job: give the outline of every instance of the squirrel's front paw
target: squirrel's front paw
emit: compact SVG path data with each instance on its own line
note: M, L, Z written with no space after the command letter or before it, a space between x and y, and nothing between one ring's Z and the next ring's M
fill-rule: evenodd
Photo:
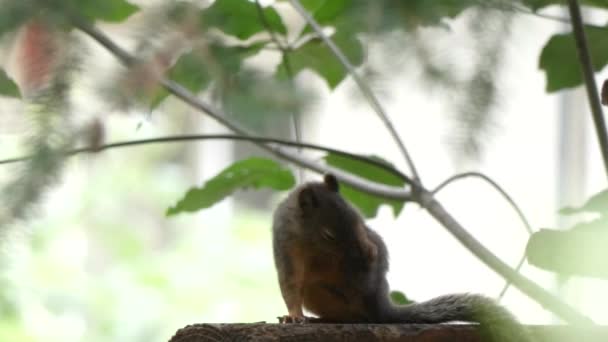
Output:
M298 324L309 323L312 319L308 317L302 316L297 316L283 315L285 316L281 316L277 317L279 321L280 324Z

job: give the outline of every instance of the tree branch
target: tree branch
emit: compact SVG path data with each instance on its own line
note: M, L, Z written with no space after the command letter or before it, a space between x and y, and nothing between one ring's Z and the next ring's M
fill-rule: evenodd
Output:
M577 0L568 0L568 4L579 60L584 78L589 103L604 164L606 174L608 177L608 138L606 130L606 125L602 109L598 91L594 76L593 66L584 30L582 18L579 6Z
M385 111L371 89L358 74L353 66L348 59L336 44L324 33L322 28L310 14L304 9L299 0L289 0L294 8L306 21L329 48L355 81L357 85L387 129L400 150L405 159L412 174L414 181L421 182L413 161L408 151Z
M433 197L432 193L416 184L411 184L416 190L416 201L422 206L468 249L488 266L506 279L511 279L514 285L541 304L567 321L573 323L591 323L591 321L568 305L536 284L516 272L482 245L461 226ZM400 200L409 200L413 192L368 181L338 169L325 166L293 153L289 153L283 149L269 145L258 143L256 144L281 158L321 173L332 172L343 182L367 193ZM198 110L202 111L238 134L246 136L250 136L248 132L224 117L221 112L211 107L179 85L165 79L160 81L167 91ZM86 33L117 55L126 63L135 60L114 44L102 33L84 21L73 21L74 26Z
M556 314L567 322L574 324L592 324L591 320L557 297L515 271L510 266L503 262L465 230L445 209L434 197L432 193L423 189L419 189L419 203L459 241L470 251L498 274L511 281L522 292L535 300L545 308Z
M230 134L194 134L190 135L178 135L127 141L106 144L94 147L85 147L73 149L65 152L66 157L84 153L94 153L115 148L130 147L150 144L207 140L228 140L269 143L293 147L303 148L327 152L357 160L380 168L400 178L406 183L410 181L409 177L390 165L368 157L324 146L275 138L247 136L242 136ZM0 160L0 165L26 161L32 158L31 156L26 156Z

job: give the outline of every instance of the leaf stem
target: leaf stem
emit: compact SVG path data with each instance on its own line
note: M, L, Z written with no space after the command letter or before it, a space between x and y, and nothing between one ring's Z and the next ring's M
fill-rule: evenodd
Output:
M495 181L490 177L480 172L471 171L454 175L450 177L435 188L430 192L434 195L455 181L460 180L465 178L474 177L483 180L494 188L498 192L499 192L515 211L523 224L527 232L531 235L534 232L527 218L521 209L512 197Z
M465 173L457 174L444 181L433 190L430 192L434 195L455 181L470 177L475 177L483 180L493 187L496 191L500 193L503 197L516 212L520 220L523 224L530 237L533 232L533 230L527 218L520 207L510 195L495 181L491 177L479 172L467 172ZM505 284L498 297L499 300L503 298L507 290L512 284L511 279L506 278ZM525 252L515 268L516 271L519 272L526 258Z

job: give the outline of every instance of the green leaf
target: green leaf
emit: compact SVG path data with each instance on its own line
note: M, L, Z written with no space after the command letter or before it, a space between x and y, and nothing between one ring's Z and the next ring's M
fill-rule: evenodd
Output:
M583 206L579 207L565 207L560 209L559 213L563 215L571 215L583 213L593 213L608 214L608 189L606 189L589 198Z
M301 3L319 24L324 25L328 24L333 26L336 22L336 19L346 12L349 8L353 8L353 0L308 0Z
M318 23L323 24L327 24L332 22L347 10L352 4L352 0L326 0L314 10L314 17Z
M213 79L220 79L228 76L232 76L239 73L243 60L258 53L263 47L265 43L258 43L246 46L225 46L218 43L214 43L209 45L204 54L197 51L195 51L182 55L168 73L168 78L185 87L191 92L195 94L205 89ZM154 108L164 100L168 96L168 92L161 88L152 100L151 107Z
M405 183L401 178L382 168L365 162L334 154L328 154L324 159L330 165L366 179L376 182L392 186L404 187ZM340 187L341 194L357 207L366 218L376 217L379 206L386 203L392 207L394 215L397 217L403 208L404 202L396 200L389 200L362 192L351 187L341 182ZM370 156L370 158L391 166L393 165L380 158L375 156Z
M608 247L608 221L607 217L602 218L578 224L569 230L564 231L560 230L542 229L531 236L526 248L526 256L529 263L537 267L567 275L580 275L608 279Z
M399 291L391 291L390 293L390 297L393 303L397 305L407 305L415 303L415 302L409 299L403 292Z
M323 42L317 39L313 39L289 53L289 61L294 75L305 69L311 69L324 79L326 80L330 88L334 89L347 75L347 71L330 50ZM342 51L353 65L358 66L363 62L363 49L359 40L353 35L338 32L331 37L334 42ZM276 76L282 80L287 79L287 75L282 65L277 65Z
M580 85L583 82L580 64L578 58L574 37L572 33L554 35L545 46L541 53L539 67L545 71L547 83L546 88L547 92L552 92ZM605 30L588 26L585 29L592 61L594 71L600 71L608 62L608 43Z
M78 10L83 15L89 19L94 20L98 19L103 21L112 22L121 22L137 11L140 8L124 0L70 0L72 6Z
M405 1L383 0L368 1L364 0L308 0L303 2L304 6L321 25L332 26L339 32L348 32L352 34L371 29L390 31L396 28L403 28L410 30L423 26L437 25L448 26L443 19L448 18L454 18L468 8L479 5L479 0L409 0ZM302 34L308 33L313 30L307 25ZM370 13L374 13L373 17L382 19L380 20L370 20Z
M210 207L240 189L252 187L257 189L262 187L271 188L277 190L286 190L294 186L295 180L291 171L273 160L255 157L236 162L205 183L202 187L190 189L185 195L175 206L171 207L167 210L166 215L169 216L184 212L193 212Z
M20 93L18 88L16 84L10 79L4 70L0 70L0 95L10 97L20 97Z
M266 30L255 3L248 0L216 0L210 7L202 11L201 20L202 25L209 27L216 27L227 34L232 35L242 40L246 40L255 34ZM263 9L264 16L271 30L285 35L287 31L280 17L274 8L269 6Z

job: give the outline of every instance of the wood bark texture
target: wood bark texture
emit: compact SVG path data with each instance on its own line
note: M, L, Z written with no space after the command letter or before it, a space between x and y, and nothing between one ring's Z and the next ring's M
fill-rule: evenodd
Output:
M256 323L252 324L197 324L188 326L177 331L175 335L171 338L170 342L207 342L276 341L299 342L325 341L330 342L356 341L427 342L445 342L457 340L463 342L481 342L473 325L435 325L379 324L277 324Z
M475 325L467 324L279 324L257 323L241 324L193 324L178 330L168 342L246 342L250 341L271 342L277 341L286 342L310 342L314 341L339 342L355 341L372 342L450 342L454 341L463 342L482 342L477 333ZM565 325L554 325L552 326L529 326L530 332L537 338L538 342L604 342L608 341L608 326L589 326L577 328Z

